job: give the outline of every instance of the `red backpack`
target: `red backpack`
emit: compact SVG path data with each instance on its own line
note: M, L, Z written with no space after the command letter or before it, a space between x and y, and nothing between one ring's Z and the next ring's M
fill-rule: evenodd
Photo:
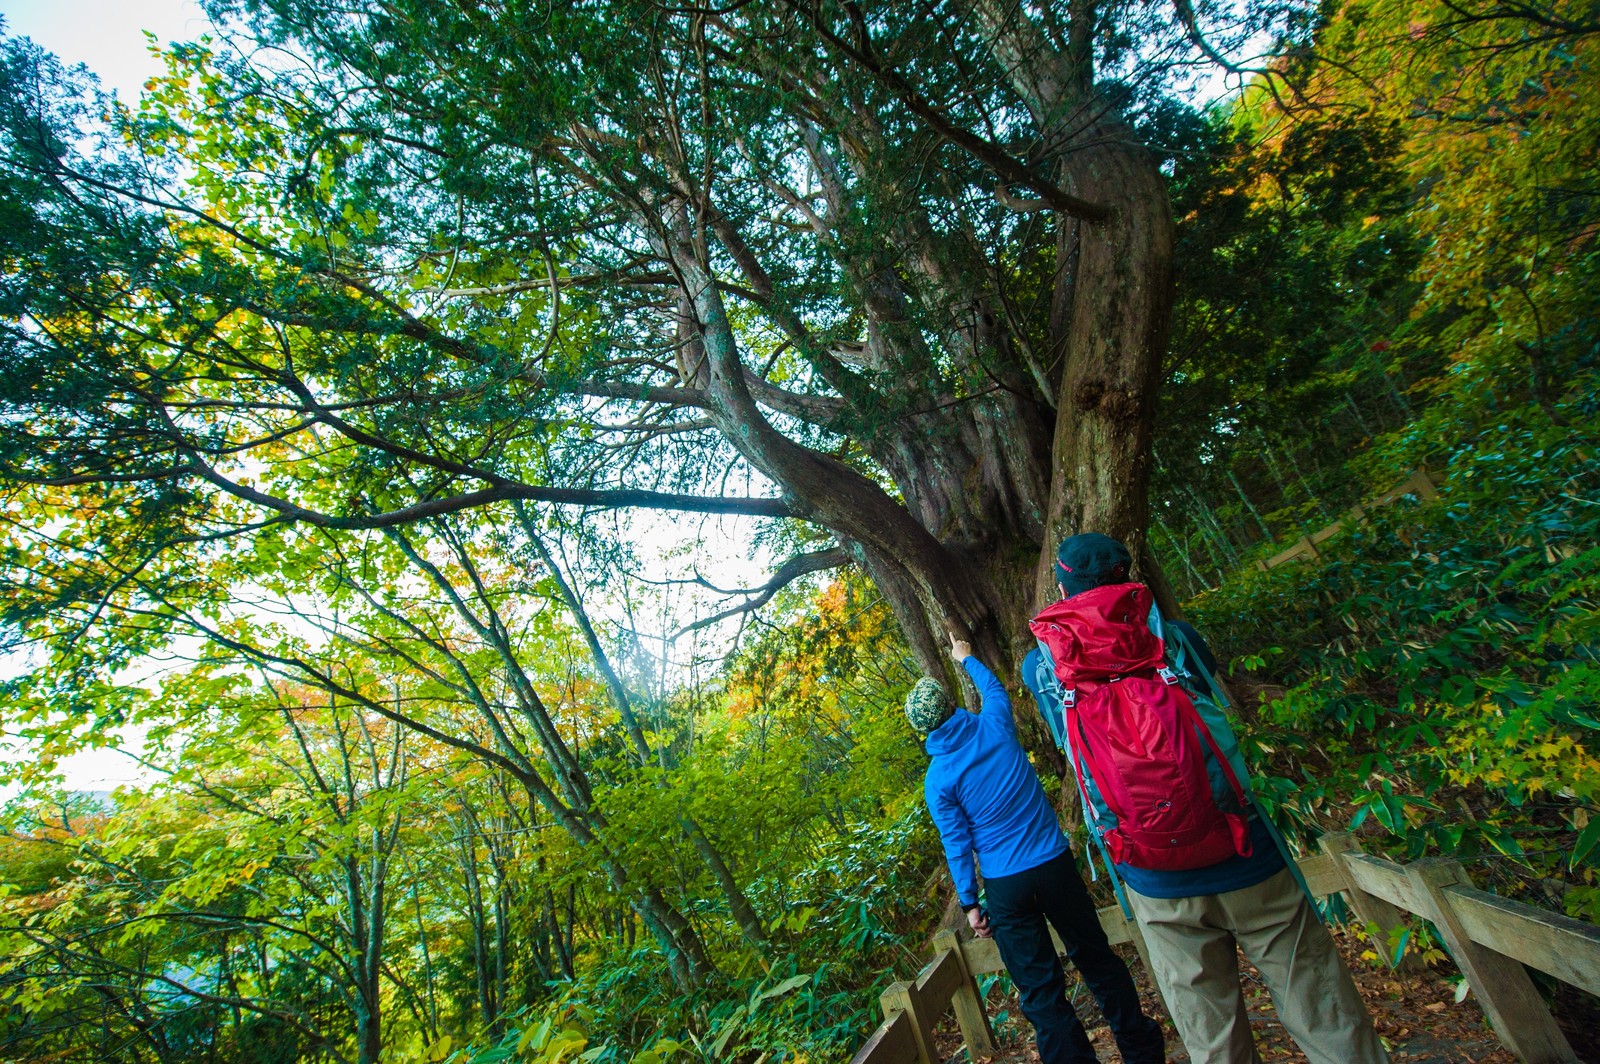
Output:
M1204 756L1208 747L1243 808L1247 805L1243 787L1172 670L1165 665L1163 641L1149 628L1152 594L1144 584L1125 583L1099 587L1053 604L1031 621L1031 631L1049 651L1062 686L1064 726L1085 806L1112 861L1152 870L1181 870L1205 867L1252 851L1245 816L1221 810L1213 794ZM1102 801L1091 799L1090 786Z

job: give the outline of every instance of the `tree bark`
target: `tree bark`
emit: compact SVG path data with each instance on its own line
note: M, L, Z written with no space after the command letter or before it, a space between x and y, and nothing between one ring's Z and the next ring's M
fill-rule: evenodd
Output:
M1154 409L1173 298L1173 228L1166 188L1153 158L1141 147L1118 142L1107 128L1099 146L1075 153L1063 167L1070 185L1112 206L1106 221L1079 223L1077 268L1072 279L1071 312L1064 343L1065 369L1057 399L1058 421L1052 452L1055 474L1048 511L1053 540L1074 532L1099 531L1124 541L1135 561L1135 575L1148 579L1151 561L1144 549L1148 512L1147 494ZM1040 602L1053 597L1053 550L1042 554L1036 579Z
M898 261L923 279L923 298L967 299L974 321L951 349L992 380L996 398L969 398L941 410L915 411L861 441L899 487L900 502L843 464L794 444L767 424L748 392L737 346L705 249L691 237L690 216L724 218L709 201L678 205L654 226L657 249L679 279L692 386L704 389L712 421L751 463L782 485L797 512L831 530L883 592L925 672L962 682L943 658L946 629L964 636L1003 679L1015 679L1015 662L1032 642L1026 621L1054 597L1053 548L1065 534L1094 529L1123 539L1135 559L1135 575L1153 584L1165 609L1177 607L1145 544L1151 429L1173 298L1173 224L1165 183L1153 156L1105 114L1115 109L1093 90L1094 3L1074 2L1065 47L1057 48L1023 6L1006 0L979 0L974 10L992 55L1035 119L1055 181L1031 181L1056 209L1056 273L1049 314L1051 365L1041 368L1054 393L1040 393L1017 348L1021 343L999 316L970 259L958 264L908 197L905 215L875 236L898 242ZM909 372L929 361L907 326L911 297L899 273L846 261L845 268L867 323L863 363L881 373ZM1001 178L1020 173L972 138L960 135L892 62L861 22L850 33L832 33L816 11L806 15L838 54ZM841 142L859 181L872 172L882 135L870 110L845 112ZM831 209L817 224L832 225L851 207L845 177L803 118L807 146ZM759 292L771 286L741 239L729 249ZM1052 749L1027 715L1028 744L1038 753ZM729 243L727 221L715 230Z
M738 883L720 850L714 845L694 818L686 816L681 821L685 832L692 845L713 875L730 907L730 912L746 941L764 956L770 948L771 944L761 920Z

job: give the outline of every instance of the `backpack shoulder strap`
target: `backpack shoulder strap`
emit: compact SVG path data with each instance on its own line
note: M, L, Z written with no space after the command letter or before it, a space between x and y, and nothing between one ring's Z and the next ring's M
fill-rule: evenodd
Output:
M1201 664L1201 660L1179 625L1165 623L1156 604L1151 604L1151 630L1161 635L1174 671L1189 681L1184 685L1192 694L1192 703L1206 741L1226 776L1232 776L1248 794L1250 790L1250 774L1239 747L1239 742L1226 713L1230 702L1213 675Z
M1151 630L1163 641L1168 662L1174 672L1194 684L1197 692L1207 696L1220 707L1226 707L1230 704L1228 699L1209 670L1205 668L1198 653L1190 642L1180 626L1166 623L1156 604L1152 601L1149 623Z
M1208 725L1192 701L1180 695L1177 700L1183 715L1190 723L1206 744L1232 790L1241 809L1246 806L1248 799L1247 793L1230 759L1221 747L1212 727Z
M1058 748L1069 751L1063 708L1065 692L1056 674L1054 661L1050 649L1043 640L1036 640L1040 655L1030 689L1047 695L1055 705L1046 705L1044 701L1036 698L1037 707Z
M1039 705L1039 709L1058 747L1065 755L1077 783L1086 827L1100 819L1099 803L1090 791L1094 784L1090 769L1077 753L1069 731L1065 701L1067 693L1056 674L1050 648L1039 639L1040 656L1034 678L1035 689L1052 699L1054 706ZM1120 879L1096 831L1090 828L1087 833L1105 871L1124 915L1130 922L1134 918ZM1093 855L1085 855L1092 882L1100 878Z

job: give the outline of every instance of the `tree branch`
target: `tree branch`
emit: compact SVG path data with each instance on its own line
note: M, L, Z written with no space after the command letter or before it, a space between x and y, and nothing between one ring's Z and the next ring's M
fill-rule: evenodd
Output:
M751 596L746 602L704 619L691 623L673 634L674 639L693 631L711 626L731 617L753 612L771 600L777 592L801 576L810 573L839 567L850 560L845 549L837 547L798 555L790 559L777 569L766 583L757 588L737 590L729 593Z
M794 506L780 498L744 498L693 496L640 489L591 489L559 488L503 482L489 488L416 503L399 509L361 516L338 516L305 507L228 479L196 456L191 468L205 480L232 496L281 514L286 520L345 531L390 528L513 499L606 509L637 508L774 517L801 516Z
M745 372L746 384L756 401L774 410L812 424L827 426L832 424L847 412L847 405L841 400L828 397L797 393L778 387L746 367Z
M910 111L926 122L932 130L949 142L965 150L1007 182L1032 187L1053 209L1089 221L1101 221L1110 216L1109 207L1071 195L990 141L960 126L917 92L907 79L877 56L857 8L849 5L858 22L857 31L859 45L852 45L826 26L818 9L804 5L798 0L784 0L790 8L800 14L829 45L854 61L897 95Z

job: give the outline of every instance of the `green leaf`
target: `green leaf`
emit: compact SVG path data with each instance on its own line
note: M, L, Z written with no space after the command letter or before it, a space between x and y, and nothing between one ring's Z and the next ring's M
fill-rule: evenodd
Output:
M1390 959L1390 968L1398 968L1411 938L1411 928L1406 928L1395 940Z
M1470 676L1453 675L1446 678L1440 689L1440 698L1449 705L1466 707L1472 703L1476 690L1476 684Z
M1578 865L1584 861L1600 842L1600 815L1591 815L1586 825L1579 835L1574 845L1568 864L1569 868L1576 869Z
M710 1056L714 1059L720 1058L734 1034L738 1032L742 1026L746 1009L742 1005L737 1007L723 1026L717 1037L710 1047Z
M786 994L808 984L812 979L814 973L794 975L769 989L761 992L757 996L757 1001L762 1001Z

